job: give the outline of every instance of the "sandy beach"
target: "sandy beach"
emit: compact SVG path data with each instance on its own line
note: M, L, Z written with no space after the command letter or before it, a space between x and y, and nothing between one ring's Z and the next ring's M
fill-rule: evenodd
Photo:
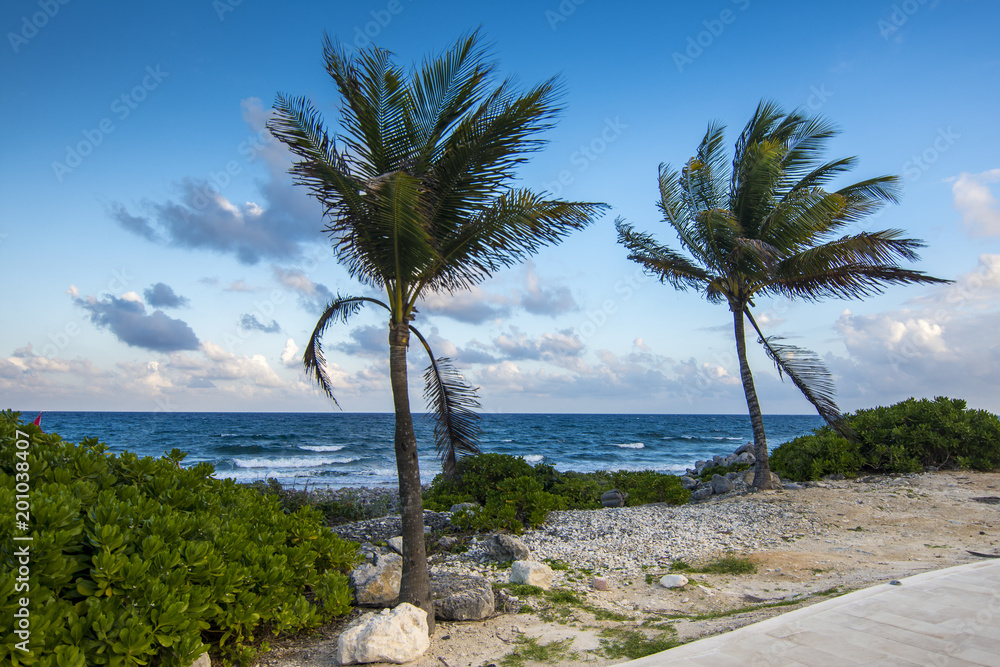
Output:
M523 535L535 559L560 559L570 568L556 571L553 589L571 592L579 602L558 603L541 597L524 597L532 612L500 613L483 622L439 622L429 650L411 666L473 667L506 664L609 665L627 661L620 648L630 640L642 643L664 637L687 641L741 627L836 595L918 573L978 560L970 551L987 554L1000 553L1000 509L988 500L1000 496L1000 474L958 471L822 482L803 489L730 495L679 508L663 506L556 513L540 529ZM273 650L257 659L256 667L314 667L334 665L339 631L362 611L355 610L349 617L308 637L272 642ZM681 589L665 589L657 582L679 554L692 565L729 553L748 558L757 566L756 574L689 574L690 582ZM431 567L482 573L498 585L508 582L509 571L480 559L474 544L467 554L432 556ZM609 579L609 591L593 590L593 575ZM650 549L649 529L662 533L663 543ZM585 533L597 521L607 543ZM582 533L578 541L569 537L573 529Z

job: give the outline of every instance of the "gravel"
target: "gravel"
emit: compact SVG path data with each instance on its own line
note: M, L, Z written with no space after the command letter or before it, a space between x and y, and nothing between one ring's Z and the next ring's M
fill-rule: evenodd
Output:
M537 529L525 531L519 538L529 547L532 560L552 559L597 572L633 576L651 567L665 567L675 560L699 562L731 552L739 553L770 548L782 543L781 537L810 532L808 518L749 494L717 501L677 506L656 504L633 507L550 512L544 524ZM397 515L333 527L334 531L346 538L364 542L379 542L400 534L400 521ZM483 546L486 536L480 535L472 540L466 553L442 555L434 567L469 573L486 574L493 568ZM450 514L429 512L425 513L425 524L437 531L448 528Z

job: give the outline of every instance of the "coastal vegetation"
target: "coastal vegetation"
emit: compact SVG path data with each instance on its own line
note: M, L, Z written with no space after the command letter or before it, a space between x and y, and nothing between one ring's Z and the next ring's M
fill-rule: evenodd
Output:
M180 467L185 455L176 449L158 459L129 453L111 454L93 437L74 444L22 422L18 413L6 411L0 414L0 501L7 509L16 507L15 491L31 500L24 524L11 531L12 521L5 522L0 549L0 611L10 619L29 601L28 627L9 625L0 630L0 663L14 666L186 666L207 649L228 665L246 663L276 637L311 630L350 611L351 596L346 575L358 561L357 546L326 530L318 512L306 506L289 515L274 500L229 480L214 480L211 464ZM17 628L27 633L30 652L19 650Z
M782 342L781 336L766 337L751 312L756 300L771 297L816 301L827 298L861 298L881 293L888 285L947 282L897 265L900 260L916 261L920 241L903 238L901 230L849 233L851 227L889 203L896 203L901 184L897 176L878 176L830 191L823 189L858 162L853 156L824 162L823 148L837 132L828 121L796 111L786 114L773 102L761 102L739 137L732 160L724 149L724 125L711 123L696 152L679 171L664 163L659 167L659 209L690 257L658 243L652 235L640 232L622 220L617 220L618 240L629 251L629 258L675 289L699 289L709 302L728 306L732 314L740 373L753 430L756 462L754 488L769 489L772 484L763 418L745 348L745 321L749 322L780 375L786 375L832 427L847 435L836 401L833 380L816 353Z
M592 509L601 507L601 495L615 488L625 493L627 507L658 502L676 505L688 502L691 493L682 487L679 476L653 471L599 471L590 473L558 472L553 466L542 463L532 466L520 457L495 453L484 453L458 459L454 475L437 475L424 496L426 508L438 511L449 511L453 506L464 503L470 504L453 514L452 523L462 529L479 531L505 529L519 534L526 527L535 527L542 523L549 511L568 509Z
M361 285L384 294L385 301L367 296L337 296L321 315L304 354L304 366L331 399L335 388L326 368L320 340L331 323L346 322L365 305L374 304L388 311L389 372L396 422L394 442L403 528L403 573L399 600L424 608L432 631L434 618L423 533L421 491L417 451L408 395L407 352L412 333L430 355L425 395L438 417L436 440L446 474L455 464L459 453L477 451L477 394L447 358L435 358L425 338L412 326L422 297L467 289L591 223L604 205L550 199L544 194L513 186L517 167L544 144L537 135L551 126L558 112L559 84L554 78L520 93L511 79L496 84L497 66L490 61L481 34L475 32L461 37L449 51L427 59L410 75L394 63L389 52L374 46L356 52L325 38L323 62L342 98L340 127L335 139L328 134L320 114L305 97L277 96L269 129L298 159L290 170L296 183L307 187L323 206L336 258Z
M842 475L853 478L865 474L887 474L919 472L926 469L959 468L987 471L1000 469L1000 418L984 410L969 409L965 400L939 397L932 400L911 398L891 406L859 410L844 417L854 435L850 440L827 426L816 429L812 435L801 436L776 448L772 454L772 467L781 477L796 480L817 480L827 475Z

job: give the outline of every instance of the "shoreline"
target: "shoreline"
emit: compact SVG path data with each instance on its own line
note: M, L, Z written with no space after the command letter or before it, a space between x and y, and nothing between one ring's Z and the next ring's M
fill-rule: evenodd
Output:
M539 529L523 534L534 559L553 558L567 562L567 570L556 570L552 588L576 595L581 605L553 603L546 598L523 598L534 608L530 613L498 614L485 621L439 622L428 653L410 664L416 667L477 667L499 663L501 656L521 650L528 640L544 647L565 644L566 652L554 664L604 666L629 659L608 656L632 632L650 640L665 633L683 642L733 629L846 592L921 572L979 560L966 551L1000 552L1000 521L991 505L972 499L1000 495L1000 473L946 471L823 482L809 488L720 496L701 502L678 506L649 506L556 512ZM347 619L323 628L313 637L272 642L276 650L260 657L255 667L315 667L332 664L340 628L362 612L355 610ZM682 556L694 565L726 552L727 548L756 564L756 574L695 574L683 589L664 589L656 583L673 559ZM497 586L504 586L510 572L484 559L474 543L465 554L432 554L431 569L482 574ZM620 562L599 563L596 554L617 549ZM605 574L611 590L594 590L592 577ZM652 537L658 536L664 546L649 549ZM637 514L649 514L645 523L636 519Z

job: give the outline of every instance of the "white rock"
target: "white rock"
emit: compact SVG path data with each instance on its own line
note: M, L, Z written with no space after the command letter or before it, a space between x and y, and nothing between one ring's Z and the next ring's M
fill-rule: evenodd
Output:
M192 663L191 663L190 667L211 667L211 660L207 652L202 654Z
M386 609L379 613L367 613L351 624L339 637L337 647L337 661L342 665L377 662L388 662L401 664L415 660L426 652L430 645L426 611L408 603L403 603L392 610Z
M518 560L513 562L511 566L510 581L513 583L519 583L537 586L547 591L551 587L553 576L553 570L546 564L536 561Z
M688 582L688 580L685 576L677 574L669 574L662 577L659 582L662 587L669 588L684 587Z
M387 544L390 549L397 554L402 555L402 551L403 539L400 535L387 540Z

